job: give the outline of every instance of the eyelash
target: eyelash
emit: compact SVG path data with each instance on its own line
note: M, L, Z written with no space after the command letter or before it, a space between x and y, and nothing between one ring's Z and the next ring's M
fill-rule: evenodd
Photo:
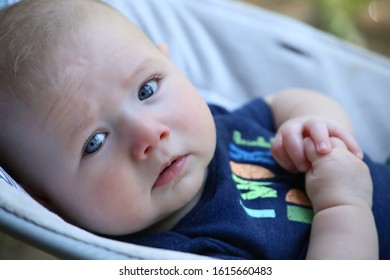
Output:
M153 80L155 80L160 81L162 77L161 78L161 74L157 74L157 73L153 75L152 75L150 79L148 79L148 81Z
M107 139L108 135L108 133L102 132L96 132L88 138L83 147L82 154L83 157L91 156L97 153L102 147ZM93 139L95 137L100 134L104 135L104 139L99 147L94 152L90 153L91 154L86 153L88 146Z
M148 83L152 81L156 81L158 85L159 85L159 84L162 79L161 75L159 74L155 74L153 75L144 82L142 83L140 89L139 87L139 91L142 87L143 86Z
M138 99L142 102L150 98L155 94L158 92L160 85L160 81L161 79L159 75L154 75L142 84L138 90Z

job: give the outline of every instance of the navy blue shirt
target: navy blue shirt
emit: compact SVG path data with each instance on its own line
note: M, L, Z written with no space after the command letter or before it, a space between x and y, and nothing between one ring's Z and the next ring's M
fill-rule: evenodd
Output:
M169 231L157 232L142 232L117 238L117 239L141 245L187 252L225 259L304 259L307 251L313 213L311 205L305 193L303 174L291 174L281 168L272 157L270 148L275 132L272 115L269 106L262 100L258 99L231 113L218 106L210 106L217 127L217 147L208 171L208 176L202 197L197 205ZM389 222L386 216L390 214L390 191L382 191L390 178L390 167L380 166L381 171L369 160L368 164L377 178L372 178L380 191L374 192L374 199L384 200L374 205L377 222L382 224L378 228L382 248L381 258L389 258Z

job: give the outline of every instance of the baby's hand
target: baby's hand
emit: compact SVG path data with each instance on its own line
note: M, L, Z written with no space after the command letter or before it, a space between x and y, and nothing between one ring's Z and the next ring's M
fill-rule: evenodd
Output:
M367 166L364 162L349 151L346 144L338 138L331 137L329 140L331 145L331 151L327 154L323 155L319 154L313 140L309 138L303 139L304 152L311 163L311 168L306 174L306 190L309 197L313 204L314 213L328 208L341 205L365 205L371 208L372 202L372 184L370 172Z
M335 137L344 142L348 150L356 156L361 159L363 155L361 148L352 135L347 131L342 129L336 124L322 117L314 117L301 117L292 119L282 124L278 130L271 148L274 157L283 168L291 172L306 172L310 169L311 164L304 151L303 139L309 137L312 139L316 150L319 155L324 155L330 152L332 149L330 138Z

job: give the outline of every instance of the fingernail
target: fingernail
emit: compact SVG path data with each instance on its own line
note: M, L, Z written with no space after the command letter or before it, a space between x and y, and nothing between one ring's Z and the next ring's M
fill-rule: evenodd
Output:
M321 142L318 146L318 152L327 152L329 149L329 145L325 142Z

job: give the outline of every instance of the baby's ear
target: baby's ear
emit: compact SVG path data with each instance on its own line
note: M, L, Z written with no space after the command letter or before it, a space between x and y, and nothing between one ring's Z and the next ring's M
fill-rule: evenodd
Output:
M168 45L167 45L163 43L159 43L161 44L157 44L156 46L160 51L161 52L166 56L168 57L169 55L169 49Z

